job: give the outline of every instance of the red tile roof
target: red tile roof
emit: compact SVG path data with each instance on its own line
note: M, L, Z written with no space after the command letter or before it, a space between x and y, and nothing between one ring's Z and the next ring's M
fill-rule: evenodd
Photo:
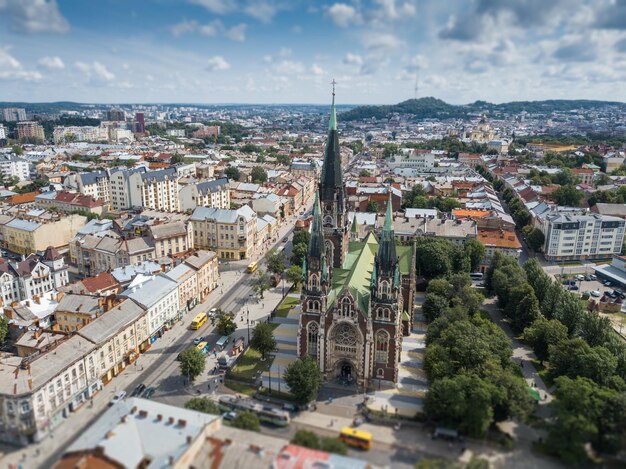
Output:
M102 272L94 277L88 277L82 280L82 283L87 290L92 293L96 293L100 291L112 288L118 285L117 281L110 273L106 272Z

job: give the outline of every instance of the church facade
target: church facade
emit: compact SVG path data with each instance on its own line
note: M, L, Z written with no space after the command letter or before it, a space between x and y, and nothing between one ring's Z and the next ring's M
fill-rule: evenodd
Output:
M341 162L333 92L333 101L321 177L314 208L311 236L303 267L303 282L298 337L298 353L300 357L310 355L317 361L324 380L342 379L365 387L382 382L397 383L403 336L412 328L412 308L415 291L415 246L397 246L394 238L391 203L388 203L384 227L378 238L371 232L363 241L356 238L356 230L351 230L346 208L346 199Z

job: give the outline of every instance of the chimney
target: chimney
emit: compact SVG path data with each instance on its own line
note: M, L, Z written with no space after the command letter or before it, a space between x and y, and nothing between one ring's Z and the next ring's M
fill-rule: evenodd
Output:
M178 426L182 427L186 427L187 421L183 419L179 419L178 422Z
M133 414L137 411L137 406L133 406L131 409L130 413Z
M65 293L62 291L61 291L57 293L57 302L61 302L60 301L63 297Z
M163 416L160 414L158 414L157 417L157 422L161 422L163 420Z
M168 420L168 424L170 424L170 425L174 423L175 422L175 418L173 417L169 417Z
M109 439L113 437L115 435L113 431L110 431L106 433L105 438L105 439Z
M40 300L39 296L35 295L34 295L33 299L36 304L40 304Z
M128 418L127 415L123 415L125 416L122 416L120 422L122 423L126 423Z
M140 410L139 413L140 417L144 417L144 418L148 416L148 412L145 410Z
M193 441L193 437L191 435L187 435L186 440L187 444L190 445L191 445L192 441Z
M25 301L25 306L28 307L30 307L30 301L28 300Z

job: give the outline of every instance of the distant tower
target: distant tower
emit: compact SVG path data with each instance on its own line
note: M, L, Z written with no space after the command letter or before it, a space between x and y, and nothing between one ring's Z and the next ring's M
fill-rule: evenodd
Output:
M145 133L145 118L144 113L139 113L139 112L135 114L135 132L138 133Z
M335 106L335 83L333 79L332 103L328 134L319 188L325 240L327 262L333 267L341 268L345 259L348 247L348 228L349 222L347 218L346 200L337 127L337 122Z

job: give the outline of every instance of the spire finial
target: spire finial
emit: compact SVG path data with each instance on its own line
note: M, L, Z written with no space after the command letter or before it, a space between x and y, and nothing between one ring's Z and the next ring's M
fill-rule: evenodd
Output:
M329 131L336 130L337 130L336 112L335 109L335 86L337 83L334 78L331 82L332 88L332 97L331 114L329 124Z

